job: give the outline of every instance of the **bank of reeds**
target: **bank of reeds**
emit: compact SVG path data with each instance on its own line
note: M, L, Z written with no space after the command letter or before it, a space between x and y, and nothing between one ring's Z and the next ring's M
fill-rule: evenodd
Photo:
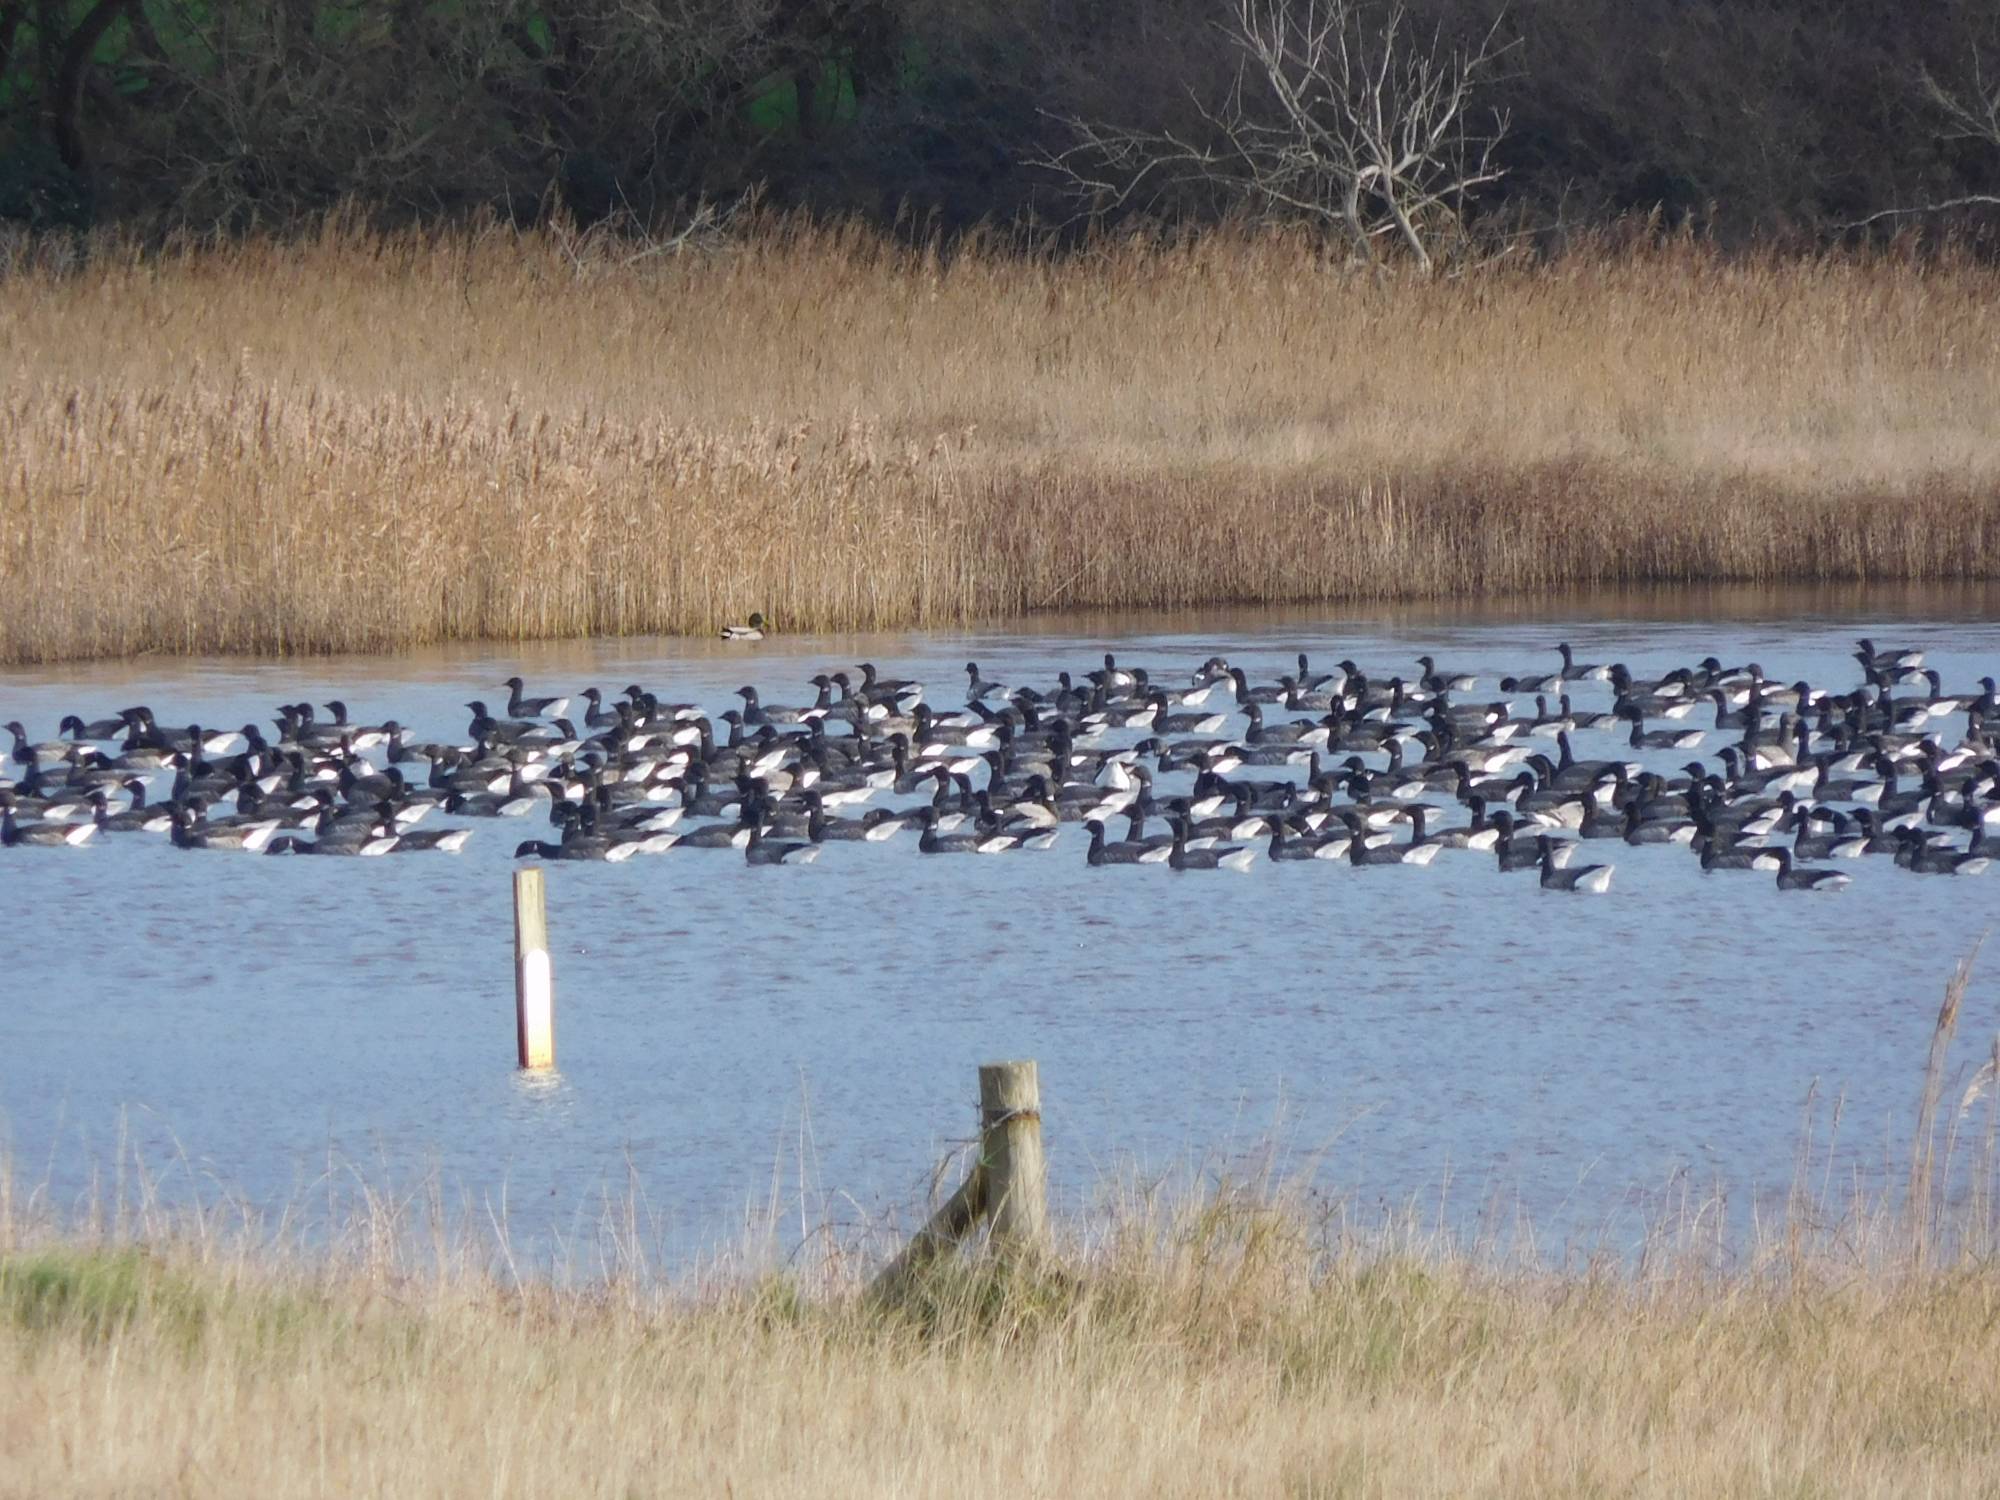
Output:
M1064 258L972 241L942 253L904 249L859 230L770 224L719 250L674 254L553 229L376 233L335 221L314 239L179 246L0 244L0 661L145 652L370 649L455 638L703 631L757 608L794 630L943 623L1044 608L1448 596L1662 581L1933 580L2000 572L2000 269L1960 258L1724 256L1696 244L1593 243L1558 260L1433 281L1355 276L1294 241L1217 233L1171 247L1119 244Z
M1725 1200L1685 1204L1638 1247L1556 1264L1526 1248L1465 1245L1407 1215L1361 1224L1337 1202L1258 1179L1174 1193L1128 1185L1074 1223L1049 1257L1011 1264L976 1255L933 1262L890 1304L863 1291L880 1250L826 1236L783 1258L753 1253L688 1273L663 1272L648 1252L645 1209L629 1194L556 1273L524 1274L508 1245L447 1214L434 1183L403 1194L353 1187L333 1168L314 1222L235 1211L225 1199L169 1207L156 1179L121 1169L110 1210L65 1222L0 1170L0 1494L398 1495L877 1494L1184 1496L1259 1495L1988 1495L2000 1466L2000 1276L1995 1275L1999 1043L1954 1072L1951 1055L1969 971L1962 966L1941 1009L1918 1096L1907 1177L1841 1186L1826 1145L1803 1144L1793 1195L1774 1220L1732 1224Z

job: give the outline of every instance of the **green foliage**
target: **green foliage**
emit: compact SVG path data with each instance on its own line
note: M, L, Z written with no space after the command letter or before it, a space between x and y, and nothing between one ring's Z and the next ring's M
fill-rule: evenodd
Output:
M66 1249L0 1258L0 1315L29 1333L79 1336L91 1340L110 1338L142 1315L187 1345L198 1339L209 1315L205 1299L186 1278L160 1271L147 1255L135 1248L109 1250Z

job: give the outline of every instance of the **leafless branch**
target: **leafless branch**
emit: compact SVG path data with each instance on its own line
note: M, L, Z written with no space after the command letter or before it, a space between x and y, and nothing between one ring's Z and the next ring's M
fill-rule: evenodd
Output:
M1474 125L1474 95L1505 49L1495 25L1470 46L1451 46L1440 32L1416 38L1400 2L1379 10L1360 0L1219 0L1224 13L1215 24L1239 57L1231 86L1215 102L1193 99L1201 135L1066 119L1075 144L1036 163L1060 175L1072 197L1096 210L1148 207L1178 188L1218 192L1263 218L1311 221L1346 239L1358 255L1373 263L1378 238L1397 238L1421 271L1430 272L1436 243L1461 229L1471 195L1502 176L1496 152L1509 124L1504 113Z
M1989 82L1977 48L1972 53L1969 91L1951 91L1927 70L1918 75L1921 91L1947 122L1942 139L1985 142L2000 150L2000 81ZM1889 219L1944 212L1967 207L2000 207L2000 194L1974 193L1934 202L1886 208L1837 226L1842 231L1864 228Z
M1928 71L1920 75L1922 89L1933 105L1943 113L1950 126L1945 138L1980 140L2000 148L2000 82L1988 83L1979 53L1975 48L1972 55L1970 92L1962 95L1948 90Z
M1888 219L1951 211L1958 208L1978 206L2000 206L2000 195L1972 194L1920 205L1883 209L1858 219L1844 222L1837 226L1841 230L1863 228Z

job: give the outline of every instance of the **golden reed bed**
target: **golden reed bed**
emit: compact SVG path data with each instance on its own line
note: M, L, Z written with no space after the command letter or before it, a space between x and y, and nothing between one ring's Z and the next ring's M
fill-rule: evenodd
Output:
M759 608L787 629L924 625L1045 608L1448 596L1656 581L1926 580L1994 576L2000 546L2000 269L1953 257L1728 258L1698 245L1590 246L1551 264L1380 283L1330 266L1302 243L1217 233L1174 248L1116 245L1062 260L972 241L943 256L897 248L863 231L770 224L719 250L674 255L558 230L372 232L334 221L316 237L175 249L0 242L0 662L137 652L369 650L450 639L705 631Z

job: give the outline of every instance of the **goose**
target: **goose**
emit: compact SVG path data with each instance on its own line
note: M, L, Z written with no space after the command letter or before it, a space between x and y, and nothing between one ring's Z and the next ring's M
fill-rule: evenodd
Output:
M1269 824L1269 843L1266 850L1266 857L1274 862L1309 861L1318 857L1315 843L1292 836L1298 832L1285 818L1273 818Z
M815 710L795 707L767 706L762 703L758 691L754 686L747 685L735 691L746 702L741 716L746 726L779 725L792 725L804 723Z
M1823 754L1814 758L1815 772L1808 790L1815 802L1854 802L1865 789L1875 784L1859 778L1838 778L1833 775L1836 757Z
M522 677L514 676L507 679L503 683L510 691L506 713L514 719L558 718L566 712L570 700L569 696L557 696L534 698L524 696L524 683Z
M740 822L715 823L681 834L676 847L693 848L743 848L748 844L751 830L750 825Z
M1964 708L1969 717L1969 728L1975 732L1987 720L2000 714L2000 685L1992 675L1980 678L1981 692L1965 701Z
M816 859L821 851L821 845L808 841L789 841L767 840L761 828L752 826L744 850L746 863L752 865L807 864Z
M17 720L0 727L8 731L15 741L9 758L16 764L26 767L33 766L40 760L65 761L77 751L74 742L61 740L37 743L31 742L23 725Z
M1566 725L1558 725L1554 734L1566 730L1584 730L1615 729L1620 721L1615 710L1589 710L1572 708L1569 694L1559 695L1559 704L1562 716L1569 721Z
M1491 820L1498 832L1494 846L1497 867L1503 873L1538 869L1542 863L1541 833L1516 833L1516 822L1511 814L1503 810L1495 810L1491 815ZM1551 843L1551 856L1558 867L1567 867L1573 860L1578 844L1564 840Z
M1564 640L1556 648L1562 659L1560 678L1575 681L1609 681L1612 671L1608 666L1599 664L1579 664L1574 661L1571 644Z
M433 810L475 817L548 810L562 858L618 860L670 846L764 848L881 840L922 821L933 853L1044 848L1066 821L1090 827L1089 863L1174 863L1185 869L1337 858L1360 865L1429 861L1439 848L1493 849L1500 870L1543 866L1543 836L1558 871L1591 839L1692 844L1705 870L1780 867L1780 839L1795 877L1826 875L1808 863L1887 854L1916 874L1975 873L1988 864L1987 831L2000 837L2000 689L1984 678L1980 696L1946 694L1940 673L1871 646L1859 653L1868 681L1849 693L1776 686L1756 663L1728 670L1713 658L1644 683L1619 666L1609 715L1579 713L1557 689L1586 671L1566 652L1564 674L1503 679L1495 702L1454 701L1465 685L1421 657L1421 678L1369 680L1352 661L1315 677L1305 659L1271 689L1215 657L1178 690L1111 659L1085 683L1008 692L967 661L967 706L933 714L917 685L862 671L812 675L816 698L805 709L768 709L748 690L742 708L710 719L696 703L667 704L635 683L614 703L588 689L579 728L510 677L504 719L472 701L471 744L418 744L393 723L364 724L339 701L279 705L279 735L163 729L143 705L95 723L65 717L58 741L37 745L16 722L0 791L17 843L65 843L97 833L160 829L180 846L345 854L462 849L471 830L414 831ZM1647 723L1712 706L1721 744L1719 773L1692 759L1670 776L1644 770L1636 752L1693 747L1701 731ZM1571 739L1586 726L1615 730L1632 760L1577 760ZM1196 712L1203 695L1226 684L1248 725L1232 740L1226 713ZM930 807L860 809L886 791L930 797ZM1155 805L1154 781L1188 774L1192 789ZM1453 795L1473 811L1469 824L1438 827ZM168 769L173 789L149 801L145 773ZM1946 714L1967 714L1959 743L1938 731ZM1164 810L1171 832L1148 839L1147 821ZM1536 688L1533 715L1514 715L1523 688ZM1115 843L1103 832L1123 813L1131 833ZM1547 754L1530 753L1533 734L1555 739Z
M1344 680L1344 673L1316 673L1310 667L1307 654L1302 651L1296 655L1297 667L1297 683L1301 691L1309 691Z
M1533 766L1521 771L1510 784L1513 790L1507 797L1516 816L1552 826L1581 827L1587 814L1586 792L1594 792L1598 783L1592 779L1567 788L1541 783Z
M1723 848L1719 846L1713 836L1698 835L1695 841L1704 873L1720 870L1774 870L1779 868L1780 863L1775 849L1748 846Z
M1239 668L1232 667L1227 669L1225 674L1233 684L1235 699L1239 706L1254 704L1277 704L1285 701L1290 690L1285 686L1283 678L1277 686L1250 686L1245 673Z
M434 850L450 853L458 853L472 837L473 829L441 829L437 830L411 830L397 834L391 853L405 853Z
M1901 788L1898 767L1885 756L1877 758L1876 767L1881 781L1857 789L1852 800L1857 804L1870 807L1885 818L1915 812L1929 803L1935 793L1934 776L1926 773L1925 784L1913 789Z
M885 808L872 809L859 819L827 817L817 804L808 826L808 835L814 842L837 841L884 842L898 834L907 824L903 817Z
M278 714L273 721L278 728L280 743L318 752L330 751L339 746L353 734L355 727L346 722L345 704L329 703L325 706L333 718L323 722L316 718L313 704L306 700L296 703L280 705Z
M1558 670L1546 673L1532 673L1504 676L1498 681L1498 691L1506 697L1559 694L1565 690L1567 683L1562 671Z
M94 822L70 824L58 823L41 823L21 824L17 822L14 807L10 804L0 811L0 847L81 847L90 841L99 830Z
M1086 674L1087 678L1109 692L1118 692L1132 688L1138 682L1132 671L1118 667L1113 653L1105 652L1103 668Z
M1425 826L1431 809L1421 803L1412 808L1412 816L1418 836L1445 848L1484 851L1493 849L1500 839L1499 826L1488 819L1486 802L1483 797L1475 796L1470 799L1471 821L1465 826L1430 831Z
M1188 819L1184 816L1174 821L1175 837L1166 862L1175 871L1226 869L1246 874L1255 862L1256 850L1247 847L1219 846L1208 848L1192 847L1189 842L1190 830Z
M1344 809L1341 814L1349 829L1350 839L1348 851L1349 863L1355 867L1397 865L1406 864L1424 866L1432 861L1443 846L1434 842L1420 842L1420 822L1413 822L1413 837L1410 843L1370 842L1364 835L1364 827L1360 818L1350 818Z
M544 727L528 720L501 720L490 714L484 700L468 700L464 706L472 716L468 724L467 736L475 742L508 745L513 745L526 736L541 731Z
M965 668L968 679L967 697L969 702L975 702L990 695L999 694L1004 696L1009 691L1004 684L983 678L976 662L968 661Z
M1609 889L1615 866L1608 864L1592 864L1565 868L1558 865L1555 858L1553 840L1547 835L1540 835L1538 841L1539 863L1539 883L1543 889L1570 892L1603 893Z
M1893 855L1899 852L1901 845L1896 830L1887 827L1878 821L1876 814L1871 809L1859 808L1852 813L1853 822L1860 828L1860 838L1864 841L1862 851L1864 855Z
M1976 839L1973 847L1961 851L1932 844L1925 833L1918 829L1906 828L1899 831L1897 836L1901 845L1894 857L1898 865L1915 873L1961 875L1978 875L1988 867L1990 860L1980 849Z
M1227 721L1227 716L1221 713L1169 713L1169 698L1164 691L1154 690L1149 699L1152 706L1151 721L1147 726L1155 735L1172 734L1192 734L1205 735L1217 733ZM1254 712L1257 707L1254 703L1246 706ZM1253 725L1259 721L1253 717Z
M1801 869L1794 865L1791 850L1781 846L1772 851L1778 862L1776 885L1781 890L1818 891L1837 891L1851 884L1851 877L1843 872Z
M1288 674L1281 675L1278 681L1282 691L1277 701L1293 713L1328 714L1344 702L1337 693L1306 689L1298 679Z
M138 710L126 710L116 717L86 722L80 716L73 714L63 717L59 725L59 734L68 734L73 742L88 741L107 742L120 738L129 732L132 717Z
M1433 693L1446 692L1468 692L1476 687L1477 679L1474 675L1455 672L1448 673L1439 671L1430 655L1417 656L1416 661L1425 669L1419 683L1425 690Z
M364 842L352 839L321 838L313 841L293 833L274 836L262 852L267 855L309 855L355 857L377 857L392 852L398 840L393 836L380 836Z
M1216 655L1208 658L1195 670L1191 677L1191 683L1196 686L1210 685L1219 682L1228 676L1231 664L1224 656ZM1304 653L1299 658L1304 662Z
M1556 735L1560 758L1542 777L1551 787L1558 790L1576 789L1614 774L1636 775L1643 767L1632 762L1605 760L1580 761L1575 759L1569 733L1561 732ZM1530 757L1531 765L1539 757Z
M1628 742L1633 749L1660 748L1683 750L1698 748L1705 738L1705 731L1668 729L1650 731L1644 730L1644 717L1636 707L1628 707L1625 714L1632 726Z
M602 852L602 857L611 862L623 862L643 853L661 853L676 846L681 841L678 833L610 828L599 824L594 803L587 800L574 806L559 804L552 819L562 830L560 844L567 849Z
M581 841L553 844L540 840L524 840L516 847L513 858L520 859L530 858L551 861L623 862L638 852L637 844L610 845Z
M1615 699L1633 701L1642 705L1650 717L1657 717L1668 708L1678 705L1686 696L1688 675L1681 668L1658 679L1642 679L1634 677L1625 663L1614 663L1608 668L1607 679L1613 688Z
M1640 803L1636 800L1626 805L1622 836L1627 843L1635 846L1643 844L1692 844L1697 832L1696 825L1688 819L1658 819L1647 821Z
M1924 651L1905 649L1885 651L1878 651L1869 638L1858 638L1857 643L1858 650L1853 654L1862 664L1865 670L1878 670L1891 671L1922 668L1924 660Z
M185 809L176 809L172 818L171 837L175 847L187 850L206 849L262 853L281 826L275 819L234 826L195 826Z
M1793 858L1802 861L1831 858L1861 858L1867 853L1870 840L1867 836L1839 832L1829 835L1817 835L1810 832L1810 818L1801 818L1798 823L1792 847Z
M766 621L760 612L752 612L746 624L724 626L719 634L722 639L731 641L748 642L763 640L766 630Z
M94 789L88 798L93 811L93 824L102 832L157 831L161 819L167 816L158 806L147 806L147 784L140 778L127 778L122 784L131 797L127 807L117 812L110 812L107 795L102 788Z
M450 792L443 804L443 811L450 815L476 817L521 817L530 813L541 799L539 795L524 788L518 791L492 792Z
M928 854L976 853L985 854L1008 852L1019 848L1023 841L1019 836L984 831L941 833L938 811L933 807L923 809L919 816L924 830L919 841L920 852Z
M585 687L580 695L587 705L583 720L584 726L589 729L605 729L629 723L630 708L621 713L617 705L609 709L602 707L602 691L595 686Z
M363 725L350 722L347 704L340 700L329 700L324 706L331 716L330 721L312 723L314 747L328 749L338 746L349 752L378 748L388 742L390 725ZM247 725L242 732L253 750L258 747L262 737L253 725ZM309 712L311 705L301 705Z
M1243 738L1246 746L1262 746L1325 745L1330 737L1330 729L1322 724L1288 722L1266 725L1261 706L1253 701L1240 705L1249 722ZM1196 726L1198 732L1205 732Z
M919 759L950 759L953 751L966 749L983 750L999 744L999 732L994 726L976 721L968 723L953 718L933 715L924 703L919 702L914 708L911 737L912 753ZM967 771L980 763L976 758L968 758Z
M870 662L858 663L858 669L862 675L862 682L855 690L857 695L870 702L885 703L923 696L923 683L914 680L879 677L876 665Z

